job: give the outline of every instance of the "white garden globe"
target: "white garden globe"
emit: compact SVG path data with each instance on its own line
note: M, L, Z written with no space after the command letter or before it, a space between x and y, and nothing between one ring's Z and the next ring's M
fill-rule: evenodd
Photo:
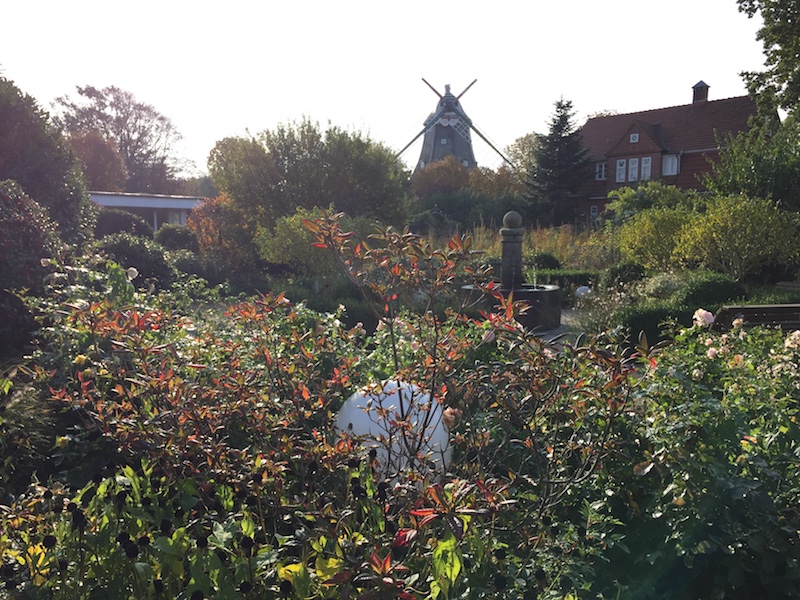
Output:
M443 413L441 404L414 384L390 380L381 385L354 393L343 405L336 418L336 429L360 440L365 447L376 450L377 469L385 476L391 476L407 469L415 469L424 474L442 472L449 465L451 453L449 433L442 419Z

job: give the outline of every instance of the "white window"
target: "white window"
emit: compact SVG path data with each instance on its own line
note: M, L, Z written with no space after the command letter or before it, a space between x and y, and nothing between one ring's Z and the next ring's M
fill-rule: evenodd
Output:
M598 216L599 212L599 207L596 205L591 205L590 208L590 216L592 221L596 220Z
M631 133L630 136L630 142L631 144L635 143L638 143L639 139L639 134L637 133Z
M662 176L677 175L679 171L679 161L677 155L665 155L662 160Z
M639 160L640 159L636 158L629 159L628 174L628 181L638 181L638 174Z
M607 162L599 162L595 164L595 180L607 180Z
M616 163L616 182L620 183L621 182L625 182L626 168L626 159L618 159Z
M641 170L640 175L642 180L649 180L651 177L651 157L643 157L641 160Z

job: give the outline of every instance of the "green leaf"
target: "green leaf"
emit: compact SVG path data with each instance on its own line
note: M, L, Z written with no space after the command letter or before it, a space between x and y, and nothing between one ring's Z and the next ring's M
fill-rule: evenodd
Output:
M444 578L452 585L456 580L462 569L463 562L461 552L457 545L457 541L455 535L449 530L445 536L437 545L433 551L433 565L437 580Z

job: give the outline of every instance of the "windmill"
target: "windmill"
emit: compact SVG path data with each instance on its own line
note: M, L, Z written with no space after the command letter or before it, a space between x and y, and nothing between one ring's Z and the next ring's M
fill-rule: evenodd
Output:
M442 160L451 154L469 170L477 166L472 146L471 131L473 131L487 144L508 164L513 167L512 163L478 130L462 109L459 100L478 80L471 82L457 97L451 93L449 84L445 86L445 94L441 94L428 82L422 77L422 81L440 98L436 109L425 121L422 129L396 156L402 155L418 138L424 135L423 146L416 168L420 169L431 163Z

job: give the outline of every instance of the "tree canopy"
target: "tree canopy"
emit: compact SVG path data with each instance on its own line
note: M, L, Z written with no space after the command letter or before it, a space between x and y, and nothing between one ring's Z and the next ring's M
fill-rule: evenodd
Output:
M752 197L769 198L779 202L784 209L800 210L800 126L797 115L793 114L775 126L773 121L745 132L728 136L721 141L722 150L718 161L711 163L711 173L704 182L709 190L719 195L733 195L742 193Z
M555 103L555 110L550 122L548 134L540 137L534 149L534 160L531 166L532 172L528 173L529 201L535 217L542 225L567 223L573 220L577 193L586 179L588 164L587 151L583 146L579 131L574 122L573 102L562 99Z
M127 180L127 172L124 162L111 141L107 140L96 130L83 133L76 133L68 136L67 141L82 164L85 181L90 190L109 191L122 191Z
M60 234L68 241L81 241L90 234L92 223L90 203L78 162L58 128L53 125L47 112L41 109L33 98L21 92L13 82L0 76L0 180L14 180L21 186L25 194L43 206L48 212L50 218L57 223Z
M348 132L331 125L323 132L317 124L305 119L299 123L284 125L250 138L235 137L223 139L216 144L209 157L209 171L216 186L238 206L263 226L271 227L279 217L293 214L298 207L307 208L332 206L353 216L365 216L396 224L403 222L407 213L408 176L402 164L390 149L359 133Z
M750 92L757 100L760 106L769 113L780 107L792 112L800 101L800 5L794 0L737 0L739 9L751 18L760 12L764 25L758 30L757 39L762 42L766 58L765 62L766 70L759 72L746 72L742 74Z
M57 99L56 106L61 110L57 120L67 133L74 134L99 133L104 139L112 143L124 161L128 176L125 186L127 192L170 193L170 184L177 170L178 162L173 148L181 137L171 120L156 110L153 106L137 100L133 94L114 86L99 88L88 86L76 86L78 98L74 99L67 96Z

